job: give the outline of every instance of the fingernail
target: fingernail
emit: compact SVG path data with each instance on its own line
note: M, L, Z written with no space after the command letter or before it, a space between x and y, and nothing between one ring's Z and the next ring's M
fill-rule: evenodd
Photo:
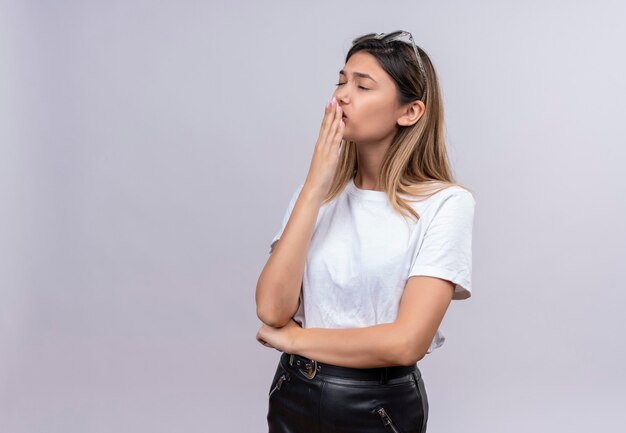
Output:
M333 97L332 100L333 105L335 105L337 102L335 97Z
M327 100L326 107L327 109L330 105L331 103L330 99L328 102Z

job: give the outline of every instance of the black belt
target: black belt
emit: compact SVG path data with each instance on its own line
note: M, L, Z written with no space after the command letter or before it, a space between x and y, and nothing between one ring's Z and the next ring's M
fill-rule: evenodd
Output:
M422 376L416 365L404 366L395 366L372 368L352 368L323 363L297 354L289 354L285 352L281 356L281 360L286 363L299 369L307 378L312 379L318 372L325 375L347 378L366 380L376 380L383 383L390 379L398 378L413 373L417 373L417 379Z

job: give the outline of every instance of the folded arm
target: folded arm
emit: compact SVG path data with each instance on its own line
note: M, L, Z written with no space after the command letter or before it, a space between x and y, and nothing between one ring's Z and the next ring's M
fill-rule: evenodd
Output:
M394 322L358 328L302 328L296 335L291 352L322 362L353 368L370 368L397 365L412 365L424 357L447 310L453 295L454 284L447 280L426 276L413 276L408 279L401 299L397 317Z

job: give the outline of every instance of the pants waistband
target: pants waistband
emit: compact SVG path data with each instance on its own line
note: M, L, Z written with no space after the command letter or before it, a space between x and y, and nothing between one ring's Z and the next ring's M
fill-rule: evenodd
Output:
M365 380L376 380L384 383L388 380L398 378L415 372L418 380L422 375L417 365L403 366L394 366L374 368L353 368L334 365L320 362L300 355L283 352L281 356L281 361L298 369L308 378L312 378L318 373L331 376L346 378Z

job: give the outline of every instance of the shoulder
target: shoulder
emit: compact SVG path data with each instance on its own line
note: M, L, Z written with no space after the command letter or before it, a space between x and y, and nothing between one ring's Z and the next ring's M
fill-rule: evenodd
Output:
M474 209L476 202L473 192L467 188L458 184L433 183L427 186L419 186L417 190L420 195L413 196L409 195L403 195L410 203L414 204L414 207L423 211L436 211L443 207L449 208Z
M465 188L457 185L454 185L446 188L438 193L432 207L435 214L445 215L456 218L466 218L473 217L474 211L475 211L476 201L472 192Z
M464 187L457 185L453 185L448 187L441 191L442 195L442 199L447 200L452 199L456 202L474 206L476 202L474 195L470 190Z

